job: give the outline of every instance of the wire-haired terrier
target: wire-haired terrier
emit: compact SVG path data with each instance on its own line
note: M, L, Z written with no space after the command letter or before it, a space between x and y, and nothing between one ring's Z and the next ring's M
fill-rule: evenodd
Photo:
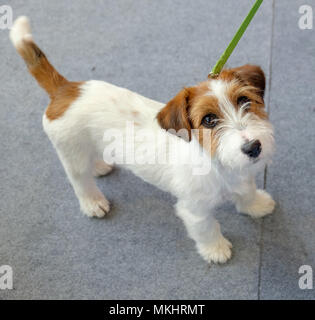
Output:
M208 262L225 263L231 256L231 243L222 235L219 224L213 216L214 207L230 198L235 202L236 210L256 218L265 216L273 211L275 203L271 196L265 191L256 189L255 174L264 167L270 159L274 149L273 129L268 119L264 106L265 76L260 67L252 65L223 70L216 79L209 79L194 86L182 89L171 101L165 104L146 98L138 94L102 81L71 82L58 73L33 40L28 19L20 16L15 22L10 34L11 39L18 52L25 61L29 71L47 92L51 100L43 117L43 127L55 148L76 194L82 211L88 216L103 217L110 209L109 203L97 186L94 177L105 175L111 171L113 165L104 161L103 152L108 142L104 141L104 129L120 129L124 134L126 121L132 121L136 132L147 129L153 133L164 137L170 153L170 141L179 141L179 153L185 156L205 150L207 160L211 165L211 169L204 174L194 174L194 163L151 163L147 161L166 149L164 143L154 143L149 139L134 141L134 153L142 156L142 163L122 163L118 165L127 168L146 181L172 194L177 198L176 213L183 221L191 238L195 241L198 252ZM186 137L176 133L181 131L187 132Z

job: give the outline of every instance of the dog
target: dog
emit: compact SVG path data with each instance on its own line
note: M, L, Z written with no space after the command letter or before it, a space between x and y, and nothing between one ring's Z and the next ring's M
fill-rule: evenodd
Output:
M256 188L255 175L270 162L275 146L273 128L268 119L264 104L265 76L261 68L255 65L245 65L237 68L225 69L216 77L208 79L192 87L183 88L177 95L166 104L151 100L131 91L100 81L71 82L58 73L35 43L32 36L28 17L19 17L15 22L10 33L11 41L24 60L29 71L48 94L51 100L43 117L43 127L56 150L79 201L81 210L90 217L103 217L110 209L110 204L97 186L94 177L108 175L116 161L106 161L104 149L110 144L104 133L107 130L114 129L126 135L126 122L132 122L135 133L146 130L151 133L148 139L139 139L133 142L134 155L139 157L141 161L135 162L122 162L117 165L128 169L144 180L174 195L178 199L175 208L177 216L182 219L189 235L195 242L197 250L204 260L210 263L223 263L230 259L232 244L222 235L219 224L213 215L215 207L224 201L232 200L235 204L237 211L258 219L274 211L275 202L267 192ZM189 156L193 155L211 165L210 170L199 173L193 161L157 163L151 162L152 158L165 152L168 156L177 142L176 154L180 154L180 160L187 160ZM158 143L154 140L157 135L163 138ZM179 134L180 130L186 134Z

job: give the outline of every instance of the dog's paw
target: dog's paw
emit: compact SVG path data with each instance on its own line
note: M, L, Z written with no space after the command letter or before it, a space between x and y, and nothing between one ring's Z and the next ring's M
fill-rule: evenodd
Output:
M113 166L108 164L103 161L99 160L101 161L96 161L95 165L93 169L93 174L95 177L99 177L104 176L108 174L113 170Z
M95 217L102 218L109 212L110 208L110 204L108 200L104 197L100 197L96 199L90 198L81 198L80 201L80 205L81 211L90 217Z
M231 250L232 246L231 242L222 236L221 236L219 240L216 242L210 245L197 245L197 248L199 253L202 257L203 259L209 263L213 262L214 263L224 263L231 258L232 252Z
M257 190L256 193L254 201L249 205L245 207L238 208L238 211L249 215L254 218L260 218L272 213L275 207L275 202L272 198L266 191L262 190Z

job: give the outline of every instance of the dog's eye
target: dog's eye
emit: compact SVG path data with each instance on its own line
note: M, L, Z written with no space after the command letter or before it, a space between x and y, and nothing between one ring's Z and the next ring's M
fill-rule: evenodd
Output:
M241 97L238 97L237 101L237 105L240 106L241 106L249 102L251 102L251 101L248 97L244 96L239 96Z
M203 117L202 121L202 125L208 128L213 128L217 125L218 121L218 117L215 114L211 113Z

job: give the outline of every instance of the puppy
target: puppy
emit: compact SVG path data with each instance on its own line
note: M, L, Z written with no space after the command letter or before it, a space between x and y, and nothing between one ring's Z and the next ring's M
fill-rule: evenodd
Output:
M195 86L183 89L166 105L149 99L128 90L100 81L70 82L57 72L33 40L28 19L20 16L15 22L9 37L27 65L29 71L47 92L51 100L43 117L43 127L55 148L76 194L82 211L90 217L103 217L110 209L109 202L97 187L94 177L105 175L111 171L113 163L129 169L143 179L172 194L177 198L176 213L183 221L191 238L195 241L198 252L207 262L224 263L231 257L231 244L221 233L220 226L213 216L214 208L224 200L233 200L238 211L256 218L265 216L273 211L275 202L265 190L256 190L255 175L270 160L274 147L273 128L268 120L264 105L265 76L260 67L251 65L225 70L216 78L207 80ZM112 129L121 137L125 148L115 148L116 157L111 153L113 146L107 134ZM156 161L162 155L166 155L167 161ZM140 138L130 139L141 133ZM133 124L131 132L127 126Z

